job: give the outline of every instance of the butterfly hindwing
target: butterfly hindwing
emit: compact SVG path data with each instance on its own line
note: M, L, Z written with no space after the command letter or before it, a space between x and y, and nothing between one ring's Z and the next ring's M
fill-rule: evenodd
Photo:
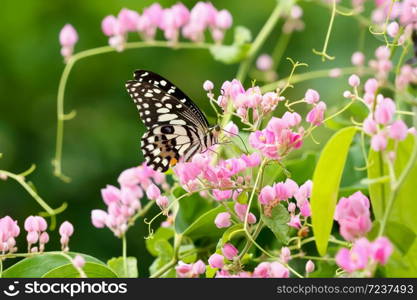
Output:
M165 172L168 168L176 163L182 157L188 158L191 151L195 152L200 151L201 144L198 130L189 126L175 125L163 125L161 126L157 126L152 128L142 137L141 146L147 164L152 167L152 168L161 172Z

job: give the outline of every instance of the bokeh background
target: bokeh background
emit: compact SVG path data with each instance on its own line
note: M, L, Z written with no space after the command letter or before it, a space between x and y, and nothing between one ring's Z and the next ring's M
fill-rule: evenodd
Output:
M96 229L90 223L90 213L93 208L104 208L99 191L107 184L117 184L117 177L122 170L140 164L143 158L139 150L139 140L145 128L140 122L135 108L124 89L124 82L131 77L132 71L138 68L150 69L167 77L192 97L213 123L212 112L202 88L203 81L210 78L218 89L223 81L234 79L238 65L225 65L213 60L207 50L138 49L95 56L78 62L73 69L66 88L65 107L66 113L75 108L77 117L65 124L63 163L64 172L73 179L71 183L65 183L53 176L51 161L54 155L56 132L56 99L58 83L64 66L58 41L59 30L68 22L78 30L79 38L75 51L106 45L108 39L102 33L100 27L101 20L108 14L117 14L122 7L140 11L154 2L147 0L115 0L95 1L73 0L28 0L22 1L2 0L0 4L0 147L0 152L4 155L0 162L0 168L18 173L26 169L33 163L37 165L37 170L28 177L35 185L39 193L51 207L58 207L64 202L68 202L69 208L58 216L58 223L69 219L74 225L75 231L69 246L74 251L87 253L105 261L111 257L121 255L121 243L108 229ZM312 53L312 48L321 49L330 16L329 9L314 2L301 1L300 5L304 10L305 31L294 33L284 55L309 64L309 68L299 69L299 72L350 66L350 56L358 47L359 27L355 19L337 16L329 47L329 53L336 56L336 60L323 63L320 58ZM213 4L219 9L226 8L232 13L235 25L247 26L255 37L274 7L276 0L236 0L220 1L212 0ZM18 220L21 226L28 215L36 214L42 209L14 180L0 181L0 217L9 215ZM287 96L292 99L300 99L308 88L317 89L330 108L344 103L342 92L347 88L346 77L337 79L318 79L298 84ZM128 255L138 257L140 276L147 276L149 266L153 258L147 253L144 244L145 226L141 219L128 233ZM380 42L365 31L364 51L369 59ZM280 22L261 52L271 53L282 31ZM324 141L319 145L307 144L302 151L319 150L332 130L324 128L315 137ZM54 231L47 249L52 250L59 248L58 231ZM279 66L278 73L280 77L287 77L291 65L284 61ZM162 6L167 7L178 1L160 1ZM24 236L18 238L21 249L25 249ZM190 9L197 1L182 1ZM226 43L232 41L232 31L227 34ZM136 36L130 34L129 41L138 40ZM156 214L156 209L149 214Z

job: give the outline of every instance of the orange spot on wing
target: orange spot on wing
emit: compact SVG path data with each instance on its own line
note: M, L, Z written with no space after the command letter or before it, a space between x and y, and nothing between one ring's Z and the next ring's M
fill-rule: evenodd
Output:
M170 162L170 166L175 166L177 164L178 160L175 158L171 158Z

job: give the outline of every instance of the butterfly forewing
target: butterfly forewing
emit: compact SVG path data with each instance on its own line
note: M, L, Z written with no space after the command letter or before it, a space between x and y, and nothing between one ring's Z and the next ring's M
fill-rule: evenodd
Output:
M175 164L182 156L186 162L190 160L194 154L202 151L214 143L213 134L209 132L208 123L205 117L195 104L179 89L169 81L158 75L152 72L140 70L134 72L135 80L131 80L126 83L126 87L130 95L134 101L139 111L140 116L148 130L142 138L141 147L147 164L157 171L165 172L170 166Z

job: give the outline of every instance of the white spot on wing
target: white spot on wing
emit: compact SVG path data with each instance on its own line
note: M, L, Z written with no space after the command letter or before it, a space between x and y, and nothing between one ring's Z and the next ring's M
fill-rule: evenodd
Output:
M163 122L172 120L177 118L177 115L175 114L163 114L158 117L158 122Z

